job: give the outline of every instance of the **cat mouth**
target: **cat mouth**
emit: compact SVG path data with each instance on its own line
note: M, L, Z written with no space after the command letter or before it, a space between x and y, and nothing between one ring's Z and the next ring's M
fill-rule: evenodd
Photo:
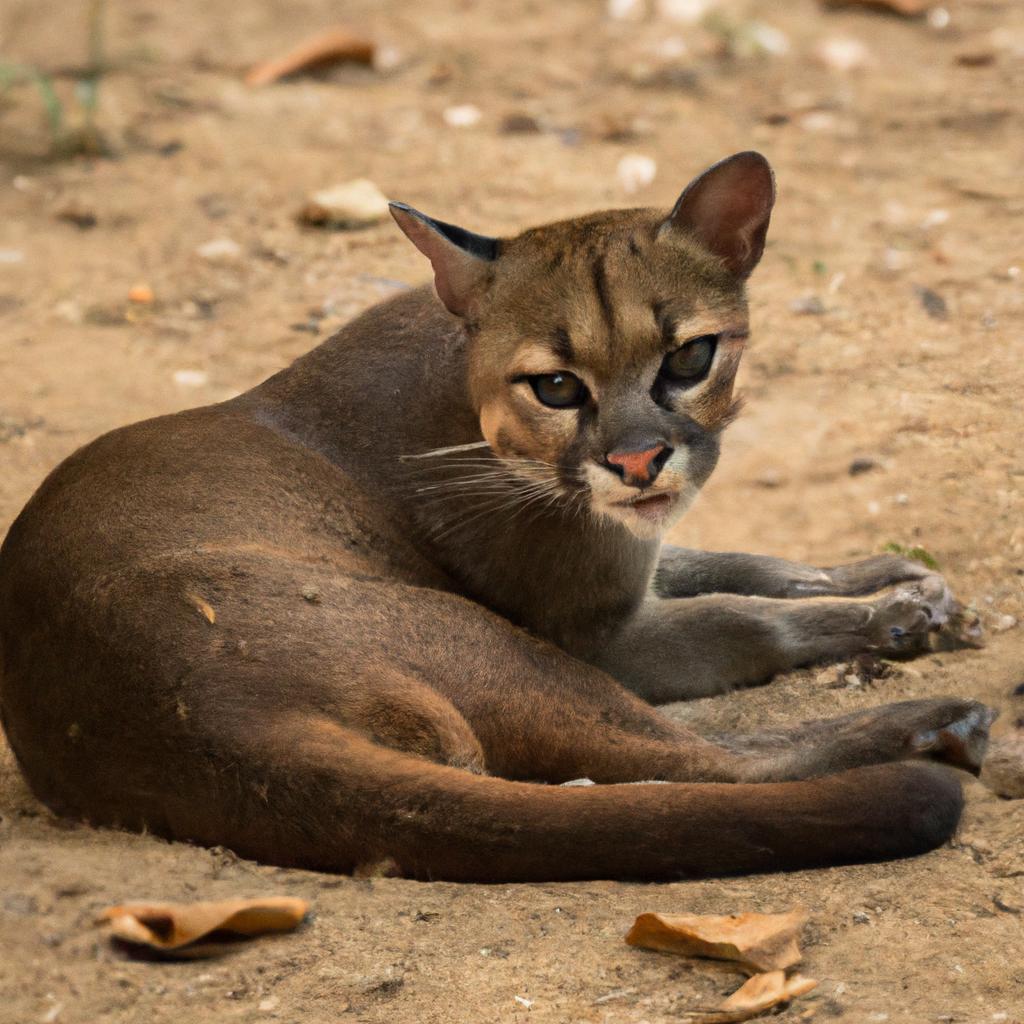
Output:
M678 497L678 492L661 492L661 493L644 496L642 495L627 501L615 503L617 507L631 510L644 520L659 521L665 518Z

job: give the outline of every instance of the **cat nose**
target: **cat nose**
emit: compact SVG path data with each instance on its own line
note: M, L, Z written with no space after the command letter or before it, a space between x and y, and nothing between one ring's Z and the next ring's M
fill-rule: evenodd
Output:
M638 451L611 451L605 457L606 466L619 475L630 486L644 487L653 483L673 452L673 449L663 444L659 443Z

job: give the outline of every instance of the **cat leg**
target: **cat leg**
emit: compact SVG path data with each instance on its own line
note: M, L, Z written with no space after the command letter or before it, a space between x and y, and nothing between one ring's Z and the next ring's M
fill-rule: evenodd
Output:
M989 728L998 712L970 699L939 698L891 703L833 718L815 720L747 734L712 735L704 737L742 757L752 779L760 782L810 778L868 765L911 759L938 760L978 775L987 747Z
M653 590L660 597L687 597L716 593L726 593L777 598L838 597L865 596L900 583L918 581L935 574L918 562L895 555L883 555L830 568L817 568L775 557L729 552L706 552L665 545L662 550L653 583Z
M602 646L583 655L645 699L657 703L711 695L768 681L775 674L816 662L845 659L867 650L886 657L908 657L928 650L929 633L945 623L956 607L940 577L928 576L918 582L897 589L871 601L833 600L790 600L728 595L711 595L682 599L649 599L623 628Z

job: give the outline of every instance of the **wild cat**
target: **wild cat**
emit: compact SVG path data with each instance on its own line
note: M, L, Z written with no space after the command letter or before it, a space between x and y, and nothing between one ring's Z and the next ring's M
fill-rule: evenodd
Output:
M712 166L687 187L672 210L613 210L545 226L505 239L486 238L393 203L396 223L432 263L436 292L420 287L372 308L292 366L237 399L116 430L75 453L51 474L13 525L0 553L0 708L9 740L35 793L60 814L230 848L266 862L343 871L385 859L410 877L474 880L672 877L829 864L918 853L945 841L957 824L962 799L956 775L924 758L978 770L992 713L968 699L914 701L761 734L700 738L649 704L728 691L798 665L871 651L913 653L949 608L945 584L919 565L891 556L825 570L752 555L703 553L664 546L661 540L714 469L722 433L736 410L732 386L749 331L744 283L761 256L776 190L765 158L745 151ZM558 787L582 776L598 785Z

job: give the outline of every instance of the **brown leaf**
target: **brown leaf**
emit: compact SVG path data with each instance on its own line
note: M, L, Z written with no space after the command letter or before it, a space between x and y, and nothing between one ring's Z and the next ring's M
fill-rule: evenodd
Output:
M160 951L192 956L197 948L191 945L215 932L226 932L249 937L266 933L292 930L300 924L308 909L308 903L302 899L286 897L270 897L255 899L239 898L213 902L181 903L131 903L107 908L101 914L96 923L110 922L112 936L127 942L144 945Z
M750 1019L780 1004L785 1003L810 991L818 985L817 981L797 974L787 978L783 969L767 973L757 974L748 979L740 988L722 1002L717 1009L704 1011L691 1011L682 1018L697 1024L732 1024Z
M934 4L934 0L824 0L824 6L828 9L840 9L848 7L858 7L881 13L888 13L910 18L918 17L926 13Z
M251 69L245 79L246 84L252 88L271 84L287 76L344 62L352 62L367 65L372 65L376 47L373 42L339 26L309 38L282 56L262 63Z
M631 945L686 955L736 961L758 972L783 969L799 962L802 957L796 939L808 919L808 913L800 907L786 914L762 914L750 912L725 916L643 914L638 917L625 939Z

